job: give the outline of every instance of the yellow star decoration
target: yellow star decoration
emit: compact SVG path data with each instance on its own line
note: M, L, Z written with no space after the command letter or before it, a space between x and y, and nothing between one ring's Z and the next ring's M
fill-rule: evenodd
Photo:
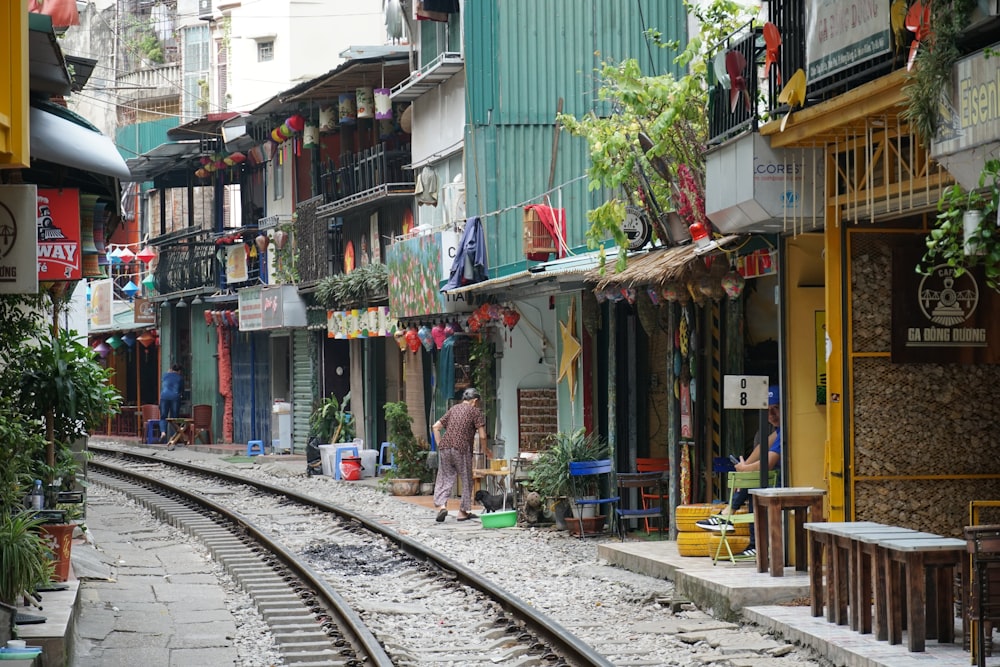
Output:
M562 353L560 363L558 380L561 381L565 376L568 380L571 401L575 401L577 366L576 362L582 352L582 346L575 336L575 309L576 303L574 298L570 305L566 323L559 322L561 331Z

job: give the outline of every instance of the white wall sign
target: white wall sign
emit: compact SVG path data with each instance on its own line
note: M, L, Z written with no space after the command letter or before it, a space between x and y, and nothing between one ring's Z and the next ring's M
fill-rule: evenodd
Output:
M811 83L889 52L891 47L891 35L888 3L871 0L813 0L806 2L806 67L807 80Z
M725 375L723 389L723 409L764 410L768 409L768 376Z
M36 221L37 189L35 185L0 185L0 293L9 294L33 294L38 292L37 242L37 225Z

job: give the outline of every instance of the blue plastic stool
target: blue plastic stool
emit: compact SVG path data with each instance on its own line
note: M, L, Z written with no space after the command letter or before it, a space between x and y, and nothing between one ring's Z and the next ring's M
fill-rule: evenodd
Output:
M264 445L263 441L259 440L252 440L247 443L246 455L249 456L264 455Z
M341 469L341 459L344 454L349 453L354 457L358 458L358 447L352 444L350 445L337 445L334 451L334 476L336 480L342 480Z
M388 442L383 442L380 446L378 462L376 469L376 475L380 475L387 470L396 470L395 459L395 444ZM385 455L388 454L388 463L383 463L387 460Z
M150 419L145 422L145 434L144 443L149 444L159 442L161 435L160 425L159 421Z

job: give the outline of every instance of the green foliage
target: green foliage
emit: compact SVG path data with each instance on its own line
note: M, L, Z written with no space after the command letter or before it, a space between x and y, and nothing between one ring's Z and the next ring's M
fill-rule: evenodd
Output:
M953 65L961 55L959 40L977 4L976 0L949 0L951 1L930 3L934 38L921 42L913 67L909 75L910 82L903 90L910 102L901 116L911 123L924 145L929 146L936 133L941 120L942 96L950 90Z
M0 460L4 461L0 468L0 516L7 515L22 507L23 501L39 471L37 464L44 459L46 443L41 429L18 414L10 396L4 394L0 399Z
M346 392L341 404L333 393L318 405L310 416L310 430L325 444L332 444L338 442L346 442L354 439L356 432L356 426L352 416L348 411L350 403L350 392Z
M495 360L495 352L493 344L486 335L477 339L473 338L470 348L469 355L472 386L480 392L482 409L487 421L487 431L491 432L491 418L495 413L496 389L494 368Z
M327 309L343 309L349 307L367 306L377 301L385 301L388 293L388 274L387 265L380 263L371 263L357 267L351 272L326 277L319 281L315 293L316 301Z
M549 500L553 500L570 495L569 463L573 461L587 461L598 460L609 456L609 444L596 433L587 434L582 428L570 434L560 432L551 437L547 449L543 450L532 466L528 473L531 488Z
M419 479L423 482L429 482L433 480L433 471L427 467L426 462L429 449L415 437L412 428L412 418L409 414L406 402L387 402L384 407L388 440L395 445L395 470L388 470L382 478L386 482L391 479Z
M0 602L13 605L19 602L21 595L32 591L38 586L50 580L53 567L50 550L43 540L38 530L41 521L35 520L30 513L21 512L0 514Z
M689 14L699 19L702 31L676 57L675 62L687 69L687 74L677 79L672 75L644 76L637 61L633 59L618 63L604 62L596 72L600 83L599 98L613 105L615 113L607 118L592 113L579 119L565 113L556 119L570 134L586 139L590 148L589 190L607 188L616 194L588 213L590 225L586 235L588 247L601 249L601 267L604 263L604 241L610 237L618 247L617 268L624 269L628 241L620 226L626 204L650 207L643 181L643 174L649 181L651 193L663 210L670 210L675 193L676 167L686 163L699 184L704 185L704 153L707 134L707 65L709 50L748 21L750 9L739 3L728 0L715 0L707 5L685 4ZM653 145L645 152L639 142L640 131L649 136ZM656 32L650 32L651 41L661 48L676 48L675 44L661 43ZM665 166L661 174L652 166L654 161ZM652 210L647 210L650 220L657 222Z
M947 187L938 203L938 214L934 225L926 239L927 250L917 268L918 273L929 274L932 267L944 264L955 269L956 276L960 276L966 270L975 266L983 266L988 286L1000 292L1000 229L997 225L997 213L1000 208L1000 160L994 159L986 162L980 176L977 190L967 191L958 184ZM968 210L980 210L984 219L970 238L964 238L963 217ZM973 254L966 254L966 243L973 250Z

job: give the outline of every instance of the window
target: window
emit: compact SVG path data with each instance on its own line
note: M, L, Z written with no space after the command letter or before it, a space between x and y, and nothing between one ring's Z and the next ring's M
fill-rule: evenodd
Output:
M257 43L257 50L258 62L272 61L274 57L274 43L272 39L271 41L262 41Z
M207 26L190 27L184 30L183 75L183 115L188 118L196 118L209 113L210 93L208 86L210 63L210 51L209 30Z

